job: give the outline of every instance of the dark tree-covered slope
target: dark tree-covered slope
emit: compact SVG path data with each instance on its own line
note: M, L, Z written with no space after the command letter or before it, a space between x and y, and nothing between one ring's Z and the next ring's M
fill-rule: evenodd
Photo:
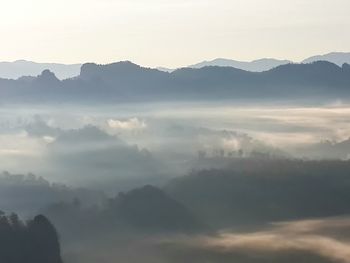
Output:
M21 221L15 213L8 216L2 213L1 212L0 219L0 262L5 263L62 263L60 252L60 247L58 239L58 236L54 227L51 223L45 216L41 215L36 216L33 220L26 222Z

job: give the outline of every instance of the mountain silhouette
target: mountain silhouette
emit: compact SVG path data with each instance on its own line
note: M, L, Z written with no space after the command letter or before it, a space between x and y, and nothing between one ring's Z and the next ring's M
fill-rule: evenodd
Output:
M169 231L188 231L192 232L198 230L200 226L199 222L194 217L187 208L180 203L170 197L159 188L149 185L135 189L125 193L121 193L113 200L111 202L113 209L117 214L129 224L146 229L159 229Z
M7 79L17 79L25 76L27 78L36 76L46 69L50 70L52 72L61 80L75 77L79 75L80 69L83 64L71 64L49 63L40 63L24 60L18 60L11 62L0 62L0 78ZM267 58L258 59L251 61L242 61L224 58L218 58L208 61L203 61L186 67L191 68L201 68L209 66L228 67L233 67L235 68L253 72L263 72L282 65L293 63L292 61L283 59ZM334 52L323 55L316 55L305 59L300 62L305 64L319 61L327 61L335 64L341 66L345 63L350 64L350 52ZM167 72L171 73L177 69L175 68L157 67L159 71Z
M346 63L349 64L350 64L350 52L333 52L323 55L319 55L313 56L302 61L302 63L311 63L317 61L327 61L335 64L339 66L341 66Z
M287 64L292 63L291 61L287 60L281 60L269 58L265 58L249 62L233 60L229 59L219 58L209 61L205 61L189 66L189 68L200 68L208 66L209 66L232 67L248 71L256 72L260 72L272 69L273 68L278 66Z
M43 70L48 69L53 72L54 72L56 76L60 79L72 78L78 75L80 70L81 64L72 64L46 63L38 63L30 61L22 60L18 60L13 62L0 62L0 78L12 79L16 79L25 76L36 76L42 72Z
M93 102L108 103L124 101L190 100L252 99L297 99L330 100L350 97L350 92L349 88L350 84L349 64L345 64L341 67L327 61L319 61L308 64L290 64L282 65L264 72L252 72L230 67L224 67L210 66L197 69L191 68L178 69L171 73L143 67L127 61L103 65L99 65L92 63L84 64L81 68L80 75L75 78L60 81L49 71L45 70L42 74L35 78L12 80L0 79L0 86L1 102L67 102Z
M113 232L119 235L126 230L136 233L143 233L147 232L156 233L166 232L191 233L197 232L201 230L209 230L206 226L193 215L191 211L181 203L170 197L162 190L154 186L148 185L125 192L120 192L117 196L108 199L99 206L90 207L82 206L76 199L71 202L62 202L50 205L45 208L43 213L53 220L58 229L69 229L68 233L63 231L65 236L70 236L74 239L90 234L94 235L106 231L109 233Z

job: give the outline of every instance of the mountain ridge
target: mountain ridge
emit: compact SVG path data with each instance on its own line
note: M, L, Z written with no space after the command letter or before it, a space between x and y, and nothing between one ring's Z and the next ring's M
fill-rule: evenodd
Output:
M89 64L97 64L95 63L68 64L52 63L41 63L25 60L17 60L12 62L0 62L0 78L11 79L17 79L23 77L31 77L36 76L46 69L54 72L58 79L62 80L78 76L82 65ZM245 61L223 58L216 58L212 60L207 60L188 66L177 68L158 67L154 69L161 71L170 73L181 68L200 68L210 66L232 67L253 72L260 72L267 71L276 67L292 63L297 63L290 60L271 58L263 58L250 61ZM350 64L350 52L332 52L327 54L308 57L300 62L306 64L322 60L330 62L340 66L345 63Z
M350 52L333 52L322 55L319 55L313 56L303 60L301 63L311 63L317 61L327 61L335 64L339 66L341 66L345 63L350 64Z
M187 66L190 68L201 68L207 66L213 66L232 67L248 71L256 72L260 72L272 69L273 68L282 65L292 63L292 61L288 60L281 60L270 58L264 58L251 61L241 61L222 58L218 58L213 60L208 61L204 61L193 65Z
M55 73L56 76L60 79L64 79L73 77L79 74L81 64L71 64L49 63L41 63L25 60L18 60L11 62L0 62L0 78L13 79L17 79L24 76L37 76L43 71L47 69Z
M91 63L82 65L80 75L72 79L60 80L56 78L54 74L46 70L36 78L13 80L0 79L1 102L21 102L48 101L65 102L69 101L74 102L78 101L112 103L119 101L129 102L175 100L175 101L190 100L255 99L290 99L311 98L338 99L350 98L350 67L347 63L340 67L330 62L322 61L307 64L290 64L282 65L264 72L252 72L230 67L207 66L199 69L189 68L182 68L170 73L151 68L146 68L127 61L103 65Z

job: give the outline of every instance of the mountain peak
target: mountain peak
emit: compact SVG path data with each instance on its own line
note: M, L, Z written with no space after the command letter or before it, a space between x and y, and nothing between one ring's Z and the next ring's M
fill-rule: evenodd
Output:
M142 67L130 61L119 61L121 62L117 62L109 64L104 65L92 63L86 63L81 66L80 75L81 78L86 79L98 78L99 77L103 74L117 72L127 73L136 71L142 69Z
M241 61L229 59L221 58L216 58L216 59L209 61L205 61L189 66L191 68L200 68L209 66L232 67L243 70L247 71L258 72L266 71L281 65L288 64L292 62L288 60L281 60L269 58L264 58L247 62L249 61Z
M169 196L162 190L156 187L147 184L146 186L132 190L126 193L120 193L116 200L117 208L119 212L127 221L135 226L145 227L151 229L161 229L170 231L175 230L179 231L183 230L188 231L195 231L200 226L196 220L186 207L174 199Z
M48 63L39 63L21 59L23 60L18 60L11 62L0 62L0 78L12 79L16 79L20 78L24 76L32 76L32 77L40 75L45 69L49 69L50 71L55 73L55 75L60 79L65 79L74 77L78 75L80 68L81 64L70 64Z
M32 63L34 63L23 59L21 59L19 60L14 61L14 63L29 63L27 62Z
M47 69L43 71L42 72L40 75L38 75L37 79L44 82L59 82L59 80L55 75L54 73Z
M339 66L341 66L345 63L346 63L350 64L350 52L332 52L322 55L318 55L310 57L302 61L302 63L311 63L317 61L328 61L333 63Z

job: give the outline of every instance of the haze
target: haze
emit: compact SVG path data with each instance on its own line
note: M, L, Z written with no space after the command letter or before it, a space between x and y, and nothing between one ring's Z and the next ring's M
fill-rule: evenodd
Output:
M0 0L0 263L233 263L350 263L350 33L350 0L85 0Z
M131 1L123 0L48 0L14 0L1 2L0 19L1 51L0 58L4 61L23 59L44 62L79 63L91 61L101 63L105 63L123 60L131 60L146 66L164 66L173 68L192 64L202 60L220 57L248 60L264 57L282 58L297 61L309 56L334 51L346 51L350 45L350 35L345 33L350 26L349 14L350 4L348 0L264 0L150 0L146 1L138 0Z

